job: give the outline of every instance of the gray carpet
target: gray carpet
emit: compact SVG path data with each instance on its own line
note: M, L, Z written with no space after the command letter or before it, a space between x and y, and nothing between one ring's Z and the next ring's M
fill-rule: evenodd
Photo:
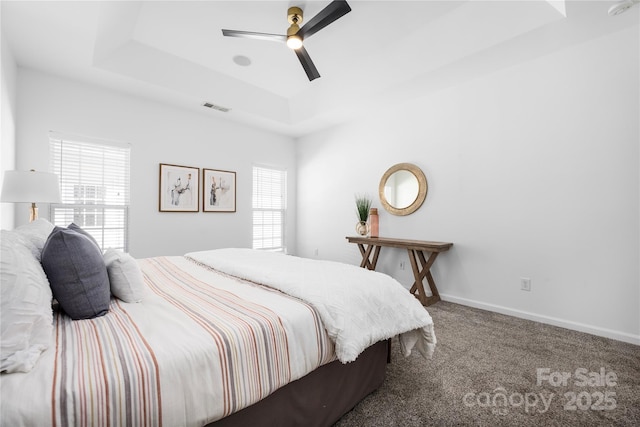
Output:
M425 360L416 353L405 359L400 355L397 341L392 342L392 362L388 366L386 379L381 388L367 397L337 423L335 427L392 426L398 427L455 425L494 426L640 426L640 347L634 345L450 303L439 302L427 308L434 320L438 344L432 360Z

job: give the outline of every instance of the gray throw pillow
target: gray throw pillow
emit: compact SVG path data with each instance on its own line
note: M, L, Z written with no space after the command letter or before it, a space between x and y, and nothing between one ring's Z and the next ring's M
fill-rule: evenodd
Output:
M50 283L53 295L58 301L62 309L73 319L87 319L101 316L109 312L110 296L110 285L106 267L101 253L93 241L84 235L73 230L56 226L49 236L42 251L42 265Z

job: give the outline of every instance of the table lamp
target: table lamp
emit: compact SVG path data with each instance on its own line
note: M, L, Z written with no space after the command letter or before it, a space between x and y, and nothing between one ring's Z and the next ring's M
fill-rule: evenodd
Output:
M27 203L31 203L30 216L30 222L38 218L38 209L35 202L46 203L61 203L61 198L58 177L55 173L29 171L5 171L0 200L2 202Z

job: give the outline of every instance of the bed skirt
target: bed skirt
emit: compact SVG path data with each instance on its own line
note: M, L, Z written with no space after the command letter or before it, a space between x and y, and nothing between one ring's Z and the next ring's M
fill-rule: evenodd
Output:
M389 351L389 341L385 340L377 343L365 350L354 362L343 364L337 360L322 366L303 377L281 388L259 402L227 417L207 425L207 427L223 427L254 426L258 427L311 426L324 427L331 426L366 396L381 386L384 380Z

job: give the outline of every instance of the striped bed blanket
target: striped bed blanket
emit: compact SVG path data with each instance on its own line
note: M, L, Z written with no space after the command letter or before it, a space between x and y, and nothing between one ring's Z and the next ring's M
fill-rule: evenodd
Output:
M335 359L334 348L315 310L310 305L276 291L213 271L183 257L160 257L139 260L149 292L141 303L131 304L112 299L109 314L97 319L74 321L62 313L55 313L53 343L30 373L2 374L0 425L80 426L200 426L226 416L262 399L284 385Z

